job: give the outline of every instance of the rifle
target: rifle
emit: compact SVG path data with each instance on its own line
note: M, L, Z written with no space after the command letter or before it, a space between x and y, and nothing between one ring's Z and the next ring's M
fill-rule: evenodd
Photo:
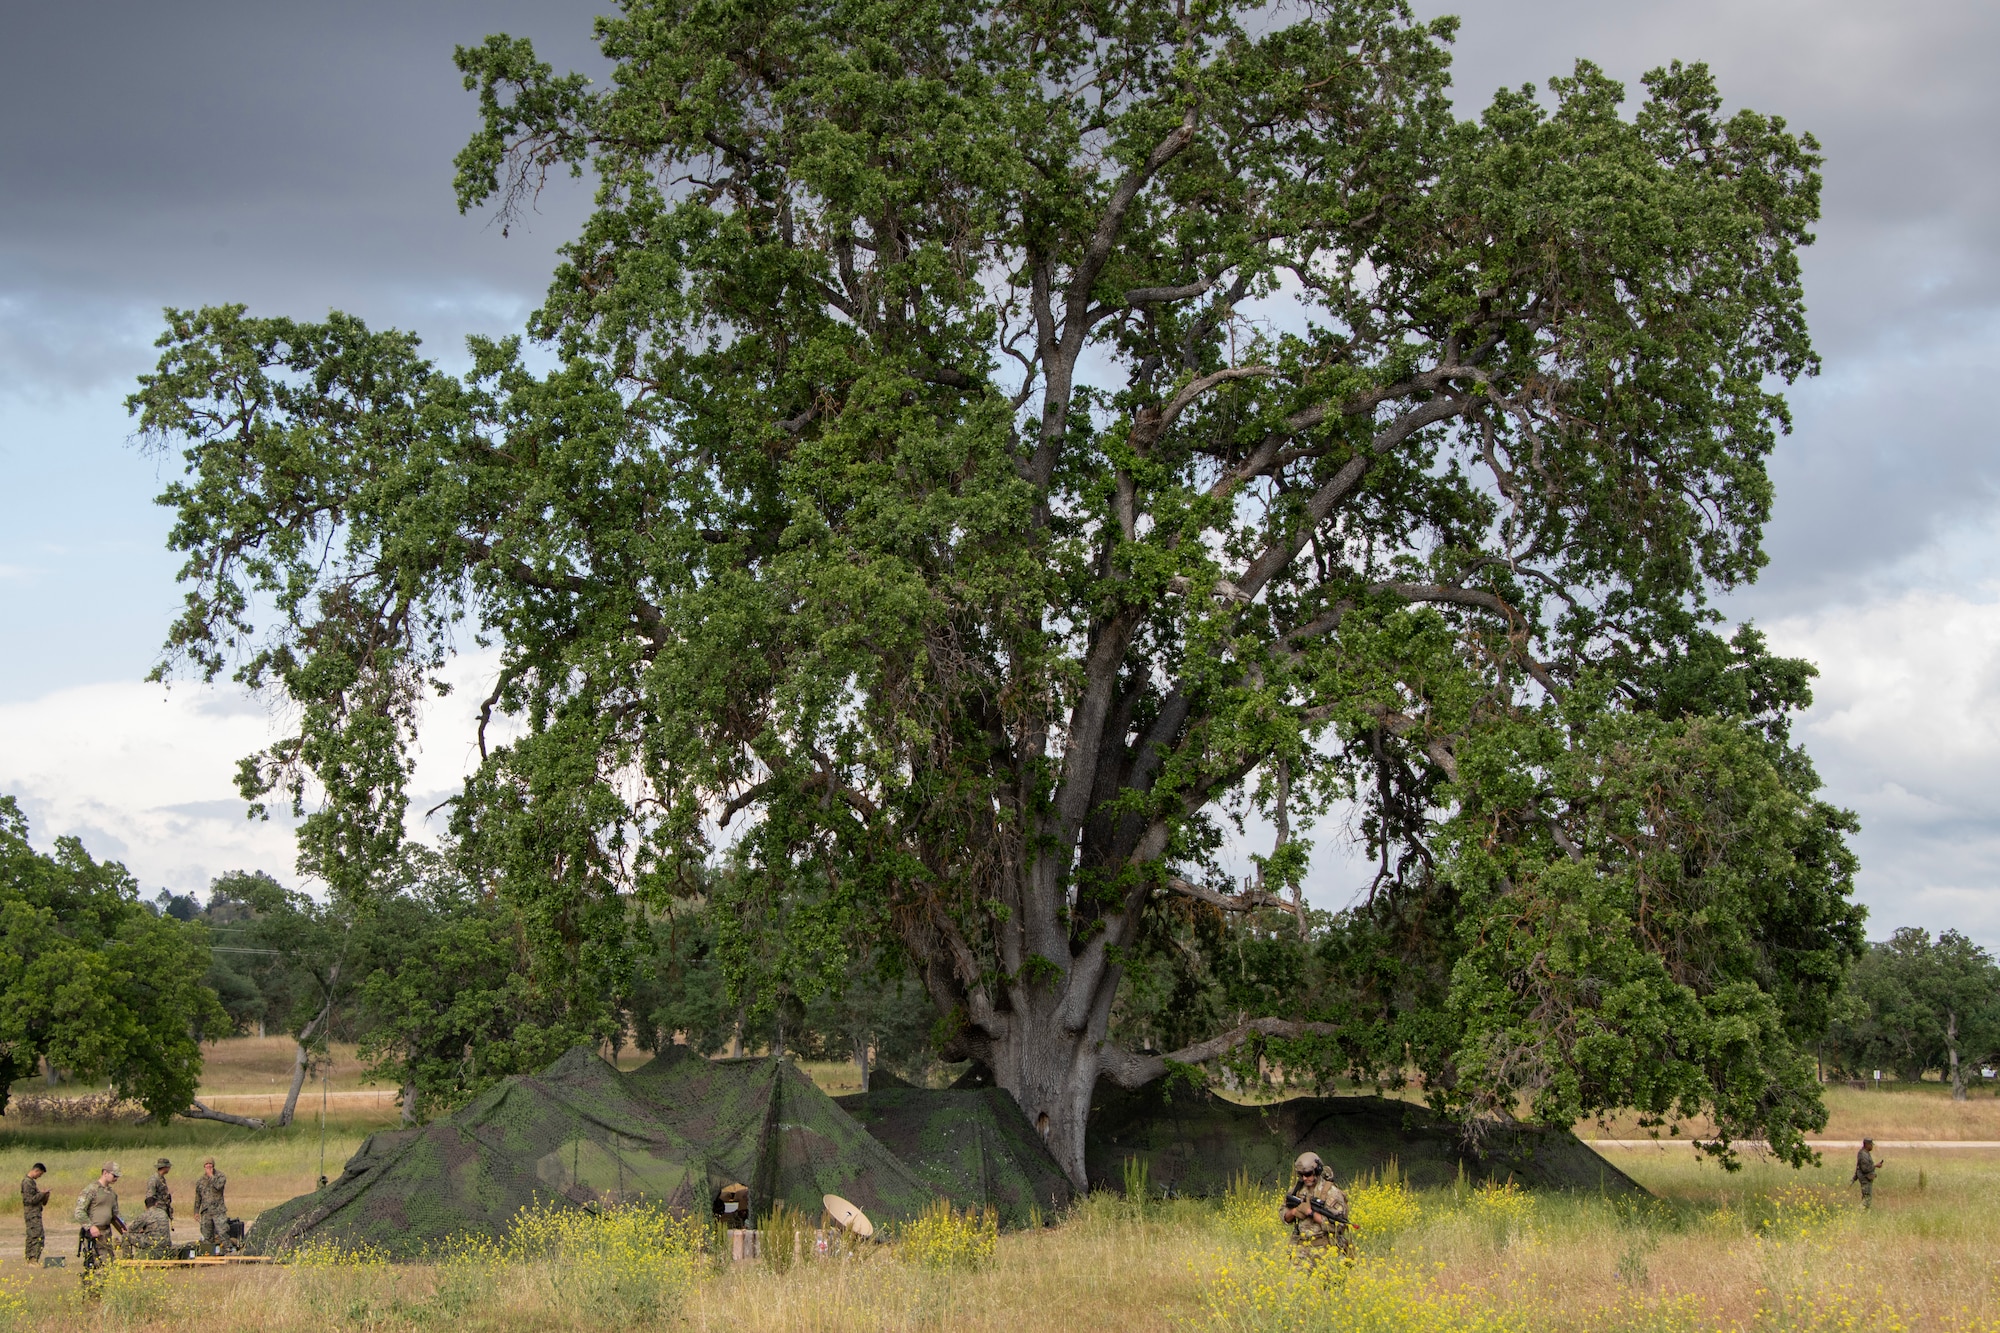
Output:
M1330 1224L1346 1227L1352 1230L1359 1230L1345 1216L1334 1213L1320 1200L1314 1198L1311 1202L1311 1210L1314 1215ZM1284 1197L1285 1204L1288 1208L1295 1209L1304 1205L1308 1201L1293 1193L1287 1193Z

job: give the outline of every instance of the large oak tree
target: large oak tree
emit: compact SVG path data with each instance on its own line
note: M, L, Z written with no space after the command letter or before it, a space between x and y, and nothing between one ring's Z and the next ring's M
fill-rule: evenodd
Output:
M726 826L747 886L729 920L822 964L858 931L891 934L918 966L951 1053L989 1067L1081 1184L1084 1122L1098 1077L1137 1082L1169 1065L1107 1039L1122 972L1162 902L1233 912L1296 901L1310 817L1345 799L1381 872L1343 935L1349 988L1317 1014L1287 999L1173 1055L1198 1060L1248 1038L1334 1042L1367 1027L1459 1111L1702 1113L1797 1156L1820 1111L1799 1046L1859 940L1844 828L1782 730L1810 672L1715 633L1712 593L1755 576L1783 384L1814 369L1796 259L1817 213L1816 145L1751 110L1726 115L1704 67L1664 67L1628 116L1621 88L1588 64L1460 121L1447 101L1449 21L1418 23L1393 0L1336 0L1269 10L1194 0L970 6L915 0L629 0L597 29L612 81L560 75L504 36L458 53L484 123L459 160L459 201L513 215L564 170L594 173L598 202L528 329L551 369L531 372L514 341L474 342L471 374L446 376L402 333L249 317L239 306L170 313L162 360L133 401L149 434L183 441L189 473L167 491L191 589L168 659L278 689L297 704L298 732L245 765L245 790L305 801L304 867L358 893L401 838L413 724L439 665L470 636L498 646L501 668L485 710L517 719L519 739L488 748L454 809L461 850L484 880L522 905L546 973L584 1005L616 975L629 894L670 893ZM1256 809L1278 833L1248 890L1215 868L1225 822ZM758 908L758 870L785 894Z

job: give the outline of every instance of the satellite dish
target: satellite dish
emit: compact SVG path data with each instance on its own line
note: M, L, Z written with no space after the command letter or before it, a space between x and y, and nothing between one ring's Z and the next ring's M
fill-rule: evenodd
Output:
M837 1225L862 1239L872 1238L873 1232L872 1224L860 1208L844 1198L830 1193L823 1196L823 1205L830 1219Z

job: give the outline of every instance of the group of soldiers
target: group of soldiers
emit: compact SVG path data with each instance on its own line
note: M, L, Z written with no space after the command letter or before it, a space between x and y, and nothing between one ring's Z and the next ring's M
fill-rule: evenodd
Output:
M143 1213L129 1224L122 1215L116 1185L122 1174L116 1162L104 1162L97 1180L78 1195L70 1221L78 1227L78 1247L87 1284L123 1251L135 1257L164 1256L173 1251L172 1228L175 1210L169 1179L171 1160L160 1157L143 1198ZM194 1188L200 1248L217 1253L233 1248L226 1203L227 1177L217 1170L214 1157L205 1158ZM48 1168L38 1161L21 1181L26 1260L40 1263L46 1243L44 1212L53 1192L41 1184Z

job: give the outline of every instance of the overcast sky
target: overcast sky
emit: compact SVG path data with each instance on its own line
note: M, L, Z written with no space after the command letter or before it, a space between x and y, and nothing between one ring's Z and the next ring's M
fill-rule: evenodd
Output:
M73 832L96 854L124 859L148 889L193 890L230 868L264 867L288 879L293 852L283 824L247 825L230 783L236 760L271 734L263 706L226 692L143 684L178 600L157 463L132 449L122 399L151 359L161 306L243 301L256 311L316 318L335 307L419 332L433 352L453 361L467 332L512 332L543 290L554 250L582 218L582 191L557 191L512 235L453 208L450 159L472 129L473 105L450 64L451 47L500 30L530 36L557 66L601 70L589 41L590 3L435 0L317 5L269 0L36 4L0 0L0 524L0 792L19 796L41 844ZM1627 82L1671 58L1709 61L1727 97L1817 134L1827 153L1825 219L1806 262L1808 300L1826 374L1793 393L1798 425L1773 462L1779 500L1765 576L1726 607L1821 666L1817 703L1800 728L1835 799L1861 815L1862 892L1876 937L1899 925L1954 926L2000 948L2000 454L1982 392L2000 361L2000 97L2000 6L1960 0L1664 0L1483 2L1421 9L1463 15L1455 78L1461 113L1476 113L1497 86L1543 80L1585 56ZM455 699L428 732L417 786L433 798L453 788L469 751ZM1351 877L1331 846L1314 886L1322 906L1344 902Z

